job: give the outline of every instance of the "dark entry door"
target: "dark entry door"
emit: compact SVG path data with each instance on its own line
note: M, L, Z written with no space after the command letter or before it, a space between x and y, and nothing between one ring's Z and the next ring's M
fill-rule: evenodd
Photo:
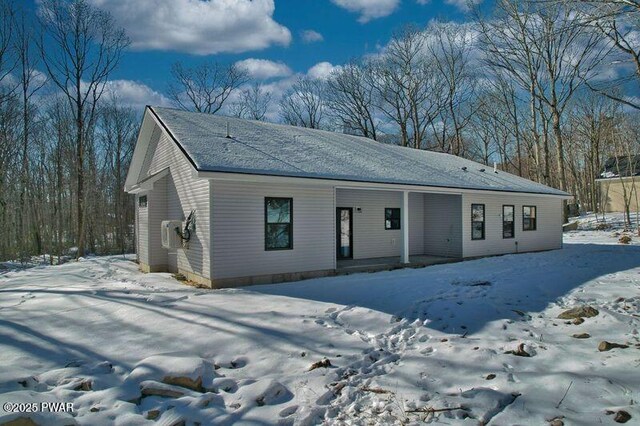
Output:
M336 216L337 220L336 228L337 232L337 259L348 259L353 258L353 208L342 208L338 207Z

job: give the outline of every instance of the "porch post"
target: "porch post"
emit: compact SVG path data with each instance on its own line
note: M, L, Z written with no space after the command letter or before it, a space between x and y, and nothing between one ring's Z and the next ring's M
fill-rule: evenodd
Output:
M401 262L405 264L410 263L409 258L409 191L403 191L403 207L401 211L402 219L402 243Z

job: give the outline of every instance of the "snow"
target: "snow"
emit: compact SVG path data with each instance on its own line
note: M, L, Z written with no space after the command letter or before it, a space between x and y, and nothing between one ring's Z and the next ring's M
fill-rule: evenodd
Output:
M545 424L556 418L568 424L613 423L613 416L606 413L624 410L633 416L631 424L639 419L640 375L635 373L640 365L640 247L633 231L631 245L618 244L620 230L614 215L609 218L611 229L597 230L594 216L580 218L579 230L565 234L565 247L559 251L504 256L430 267L317 279L294 283L212 291L185 286L166 274L141 274L130 257L90 257L77 262L5 272L0 278L0 404L35 401L73 402L73 417L67 413L37 413L29 416L41 424L69 424L71 418L82 425L174 423L184 420L187 424L315 424L319 423L380 424L432 422L454 424ZM563 310L584 305L595 307L600 313L578 325L556 318ZM598 352L598 343L604 341L627 344L629 348ZM522 344L531 357L507 354ZM200 383L196 390L175 381L176 377ZM23 415L4 413L0 407L0 423ZM311 365L326 358L331 366L311 370ZM572 338L576 333L590 333L590 339Z
M0 262L0 275L1 275L9 271L32 268L33 266L54 265L61 264L69 261L72 258L66 255L62 256L44 254L39 256L31 256L21 261L17 260Z
M501 171L495 174L491 167L452 155L430 151L418 150L381 143L362 137L333 132L205 114L156 107L152 109L187 153L199 171L233 172L270 175L303 177L458 188L548 194L566 196L565 192ZM227 125L231 137L227 137Z

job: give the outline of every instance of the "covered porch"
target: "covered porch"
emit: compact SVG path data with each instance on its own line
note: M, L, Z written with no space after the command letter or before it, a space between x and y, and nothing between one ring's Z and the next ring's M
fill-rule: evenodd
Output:
M419 267L455 261L462 258L462 195L453 193L441 193L412 190L401 191L395 190L351 188L336 188L336 271L345 273L391 269L399 267Z
M404 263L401 257L387 257L379 258L355 259L345 259L337 261L337 273L368 272L375 272L385 270L408 267L417 268L428 266L455 262L460 260L459 258L424 255L411 255L409 258L409 263Z

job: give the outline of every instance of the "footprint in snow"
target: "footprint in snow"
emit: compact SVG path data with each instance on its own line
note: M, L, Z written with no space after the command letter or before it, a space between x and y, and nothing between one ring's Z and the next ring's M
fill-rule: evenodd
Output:
M433 355L437 350L432 347L427 347L423 349L420 352L422 355L429 356Z
M297 404L292 406L290 406L283 409L279 412L279 416L284 418L292 415L297 412L298 408Z
M245 367L248 363L247 359L242 357L240 357L231 361L230 364L231 368L236 369Z

